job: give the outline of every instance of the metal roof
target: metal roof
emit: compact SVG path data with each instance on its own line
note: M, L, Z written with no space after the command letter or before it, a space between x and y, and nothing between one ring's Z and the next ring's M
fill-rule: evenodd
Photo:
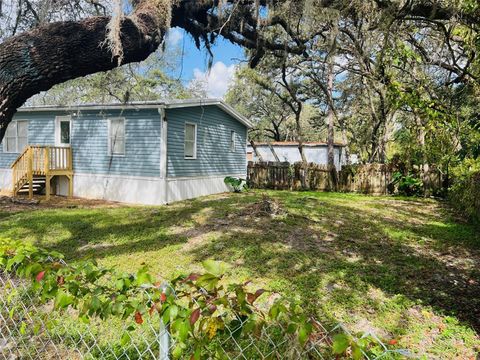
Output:
M254 127L248 119L222 100L220 99L183 99L181 100L171 100L151 101L120 103L98 104L94 103L88 104L81 104L65 106L60 105L25 106L18 109L18 112L60 111L100 110L113 109L118 109L122 110L127 109L147 109L164 108L168 109L188 107L205 106L214 105L212 106L217 106L229 114L237 120L249 128Z

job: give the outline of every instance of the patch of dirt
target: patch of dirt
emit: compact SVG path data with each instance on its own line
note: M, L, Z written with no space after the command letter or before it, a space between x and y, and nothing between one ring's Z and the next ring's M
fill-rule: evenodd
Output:
M31 200L26 197L22 197L0 196L0 211L9 212L16 212L28 210L45 209L66 209L70 208L74 209L79 208L95 208L116 207L125 206L125 204L101 200L94 200L78 198L69 198L57 196L52 196L50 200L46 201L43 197L36 197Z
M356 333L369 334L375 335L377 337L381 339L387 339L391 337L391 334L383 329L376 327L368 320L364 318L359 320L354 324L353 323L351 330Z
M239 215L244 216L258 217L267 216L274 217L287 214L287 212L280 203L276 200L264 195L260 201L254 203L247 206Z

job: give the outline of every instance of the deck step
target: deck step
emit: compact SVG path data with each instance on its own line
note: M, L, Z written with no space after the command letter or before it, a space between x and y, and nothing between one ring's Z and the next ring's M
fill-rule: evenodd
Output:
M46 178L43 176L34 176L32 183L32 189L34 194L41 194L44 189L46 185ZM17 190L18 195L28 194L29 192L29 182L27 181L21 188Z

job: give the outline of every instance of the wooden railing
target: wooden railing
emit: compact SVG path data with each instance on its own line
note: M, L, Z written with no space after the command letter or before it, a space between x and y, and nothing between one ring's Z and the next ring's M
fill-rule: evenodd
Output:
M48 183L53 176L62 175L71 177L73 172L72 159L72 153L71 148L67 147L43 146L28 146L20 156L15 161L11 166L13 173L13 191L15 196L23 186L28 183L32 185L34 176L45 176ZM30 186L29 194L32 196L32 186Z

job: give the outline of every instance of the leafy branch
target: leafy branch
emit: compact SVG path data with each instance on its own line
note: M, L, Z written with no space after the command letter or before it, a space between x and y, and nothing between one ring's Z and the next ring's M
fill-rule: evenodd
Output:
M147 268L142 268L135 274L125 274L100 267L93 261L86 261L73 265L66 264L61 253L47 251L26 243L0 239L0 272L14 274L19 278L30 280L32 290L40 303L54 302L54 308L61 311L70 307L78 312L79 320L88 323L93 316L104 320L112 316L133 321L127 330L132 331L144 322L147 317L157 314L168 327L175 344L172 354L173 358L201 359L210 356L214 348L215 358L222 358L214 344L220 345L232 337L238 342L249 338L261 342L264 335L281 339L289 338L289 347L302 349L309 343L315 346L315 340L321 337L323 329L312 319L307 316L300 305L280 299L269 305L259 300L266 291L262 289L251 291L250 283L230 284L225 281L226 264L209 260L203 263L205 272L176 277L168 286L154 281ZM376 348L371 340L357 340L345 334L331 341L328 352L360 359L369 351ZM126 332L122 338L122 345L126 345L131 339Z

